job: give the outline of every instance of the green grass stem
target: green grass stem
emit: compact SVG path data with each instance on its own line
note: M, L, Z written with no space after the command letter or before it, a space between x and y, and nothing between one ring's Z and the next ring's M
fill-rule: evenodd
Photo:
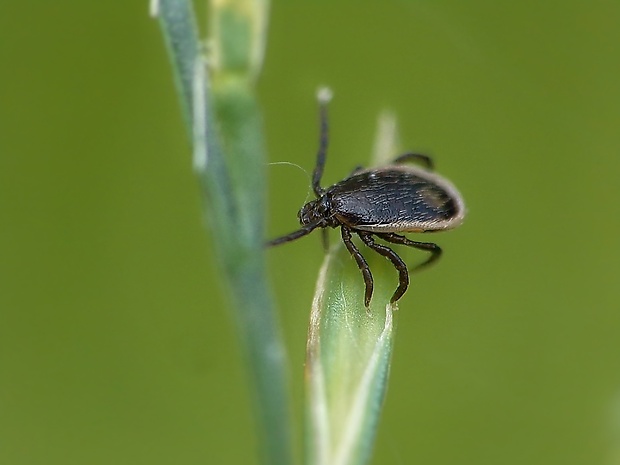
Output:
M232 305L234 318L250 375L260 443L262 463L269 465L288 465L293 463L285 352L267 284L263 238L265 211L265 155L260 112L253 84L260 69L267 13L267 2L256 0L213 0L211 4L211 53L205 62L191 4L188 0L162 0L152 4L152 10L159 18L170 55L185 118L193 145L194 163L204 198L205 215L215 242L214 249Z

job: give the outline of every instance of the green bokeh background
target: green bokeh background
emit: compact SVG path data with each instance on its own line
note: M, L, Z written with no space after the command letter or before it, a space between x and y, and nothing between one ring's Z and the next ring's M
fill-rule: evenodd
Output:
M314 91L319 84L333 87L332 140L325 182L334 182L370 157L378 111L389 107L399 115L403 147L433 154L440 172L456 182L466 199L470 213L462 229L433 237L446 252L438 267L416 276L400 307L392 375L373 464L618 465L620 461L620 283L618 278L620 217L620 3L604 1L510 2L427 0L285 2L274 0L265 66L259 86L270 160L291 162L312 170L317 139ZM205 235L188 142L158 24L147 16L147 1L20 1L0 3L0 464L256 464L247 382L212 258L212 242ZM322 255L318 236L270 251L270 267L289 353L296 422L301 423L302 369L309 306ZM295 214L309 194L308 177L294 166L268 166L270 191L269 236L287 232L296 226ZM404 254L410 263L421 257L409 251Z

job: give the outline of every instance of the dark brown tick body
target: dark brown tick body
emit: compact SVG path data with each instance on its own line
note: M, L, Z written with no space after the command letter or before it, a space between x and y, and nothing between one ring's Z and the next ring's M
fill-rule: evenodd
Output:
M431 172L432 160L424 155L408 153L400 156L391 165L367 170L358 169L350 176L326 189L319 187L325 162L327 145L327 99L320 99L321 131L321 141L313 177L313 188L317 198L304 205L298 214L302 228L287 235L268 242L268 247L301 238L318 228L340 227L343 242L355 260L363 275L365 282L365 306L369 306L373 291L373 276L366 261L352 240L352 234L356 233L366 245L391 261L399 273L399 285L391 299L392 304L400 299L408 287L409 277L406 264L391 248L375 242L375 236L387 242L414 247L432 253L426 261L417 266L416 270L428 265L440 257L441 250L437 244L413 241L397 233L414 232L431 232L454 228L463 222L465 211L464 203L460 194L448 180ZM405 164L409 162L422 162L427 169Z

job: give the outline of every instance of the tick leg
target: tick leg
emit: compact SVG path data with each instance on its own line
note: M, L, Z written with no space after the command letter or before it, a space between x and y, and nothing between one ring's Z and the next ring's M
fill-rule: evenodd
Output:
M271 240L265 243L266 247L276 246L277 245L288 242L293 241L306 235L310 233L318 227L324 227L323 222L318 222L309 224L296 231L290 233L284 236L279 237Z
M395 164L399 164L413 162L421 163L423 165L429 170L434 170L434 162L429 156L421 154L415 153L406 153L397 157L393 162Z
M341 229L341 233L343 241L346 247L355 260L363 276L365 284L365 297L364 302L367 309L369 306L373 291L373 278L368 264L363 256L353 242L351 232L349 228L342 226Z
M411 270L416 271L429 265L440 258L442 251L438 245L434 243L419 242L410 240L403 236L393 233L377 233L378 236L387 241L392 243L404 245L427 251L431 253L428 259Z
M317 158L316 165L313 172L312 182L313 190L316 196L319 197L324 194L324 190L320 185L321 180L325 164L328 145L329 135L327 105L331 97L331 92L326 88L320 90L317 96L319 107L320 133L319 140L319 148L317 154Z
M389 259L398 272L399 274L399 285L389 301L394 304L397 301L403 296L407 289L409 284L409 277L407 267L403 260L399 256L395 251L386 246L375 243L372 234L364 232L357 232L364 243L378 253Z

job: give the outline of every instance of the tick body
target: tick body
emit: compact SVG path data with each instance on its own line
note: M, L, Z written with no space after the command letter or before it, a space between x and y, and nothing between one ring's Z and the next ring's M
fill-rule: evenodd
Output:
M357 235L366 246L389 259L399 273L399 284L391 298L392 303L398 301L404 294L409 284L409 273L406 265L396 252L386 245L376 242L375 237L389 243L413 247L431 252L426 261L416 266L417 270L430 264L440 258L441 250L435 243L413 241L399 233L413 233L434 232L454 228L462 223L465 215L465 207L462 197L454 186L446 179L432 172L432 160L425 155L409 153L402 155L386 166L370 169L357 169L348 177L324 190L320 184L326 157L328 139L327 108L328 98L319 96L321 132L317 163L313 173L313 189L317 198L305 204L298 213L301 229L268 242L269 247L298 239L318 228L340 228L343 242L361 270L365 283L365 307L369 306L373 291L373 277L367 262L352 239L353 234ZM423 163L425 169L411 163Z

